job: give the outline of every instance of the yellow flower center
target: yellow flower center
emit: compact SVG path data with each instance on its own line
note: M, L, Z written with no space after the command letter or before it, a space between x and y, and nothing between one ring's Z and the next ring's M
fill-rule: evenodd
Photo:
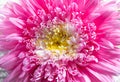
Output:
M67 39L68 41L69 37L69 36L65 29L62 28L62 26L58 26L58 27L51 29L49 33L47 33L44 40L42 41L45 43L46 47L46 49L54 51L55 50L61 50L59 51L66 50L68 45Z
M38 50L36 50L36 54L40 55L38 56L42 55L42 52L47 51L49 51L51 53L51 57L55 57L60 58L64 56L71 57L75 56L76 48L75 44L71 43L70 42L73 37L74 37L73 34L68 32L69 30L66 28L70 28L68 26L64 25L54 25L53 27L49 28L44 28L41 35L38 36L41 36L37 39L35 44L38 48Z

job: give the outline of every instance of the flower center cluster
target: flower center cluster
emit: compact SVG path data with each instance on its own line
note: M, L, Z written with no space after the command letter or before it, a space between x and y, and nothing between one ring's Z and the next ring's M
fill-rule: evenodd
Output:
M47 34L46 32L45 39L43 41L46 47L46 49L51 50L51 51L58 50L62 51L67 49L68 45L69 45L67 41L69 38L70 37L66 31L63 27L62 25L59 25L55 28L50 29L50 30Z
M77 48L75 42L73 45L72 41L74 37L75 37L73 33L70 33L70 29L71 31L73 30L71 29L70 28L69 25L61 24L62 25L58 24L60 25L53 25L52 27L48 28L41 29L41 31L42 33L39 32L39 34L40 34L38 39L37 39L35 44L37 47L36 54L43 57L48 56L52 58L54 58L54 57L58 59L64 58L62 57L64 56L65 58L65 56L69 58L70 57L71 57L75 56L76 48Z

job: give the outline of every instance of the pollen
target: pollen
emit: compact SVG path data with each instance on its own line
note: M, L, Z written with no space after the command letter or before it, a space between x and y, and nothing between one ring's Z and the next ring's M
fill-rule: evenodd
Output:
M37 39L35 44L37 47L36 54L40 56L41 56L42 53L40 52L46 51L44 52L48 52L48 54L41 57L49 56L47 55L50 54L50 57L54 58L54 57L58 59L63 58L65 56L69 58L70 57L74 57L76 52L76 47L75 43L73 43L75 44L71 43L74 39L73 33L69 33L73 30L71 29L69 29L71 25L59 24L61 25L53 25L53 26L49 28L45 28L43 29L41 34L40 34L38 39Z
M45 39L42 41L45 43L46 49L54 51L55 50L60 50L61 51L66 50L69 45L67 41L69 40L69 36L67 32L66 33L65 28L64 30L62 26L58 26L58 27L51 29L50 32L45 35Z

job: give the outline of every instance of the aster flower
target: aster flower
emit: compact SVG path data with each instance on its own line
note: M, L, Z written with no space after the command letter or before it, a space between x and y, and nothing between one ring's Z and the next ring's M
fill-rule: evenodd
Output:
M0 51L5 54L0 59L0 67L4 68L8 73L8 75L4 81L5 82L114 82L111 76L120 74L120 51L119 47L120 43L120 27L119 14L118 10L119 4L114 1L107 3L101 0L33 0L20 0L20 3L9 2L0 12L0 17L1 21L0 26Z

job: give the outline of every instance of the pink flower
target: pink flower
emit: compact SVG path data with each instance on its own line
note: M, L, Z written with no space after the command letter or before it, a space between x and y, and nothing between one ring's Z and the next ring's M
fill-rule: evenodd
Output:
M5 5L5 6L0 12L0 17L1 21L0 26L0 51L4 53L4 56L0 58L0 67L4 68L8 72L8 76L5 78L4 82L113 82L112 76L120 74L120 47L119 49L120 41L120 27L119 14L118 10L119 4L114 1L107 3L101 0L20 0L19 4L11 2Z

